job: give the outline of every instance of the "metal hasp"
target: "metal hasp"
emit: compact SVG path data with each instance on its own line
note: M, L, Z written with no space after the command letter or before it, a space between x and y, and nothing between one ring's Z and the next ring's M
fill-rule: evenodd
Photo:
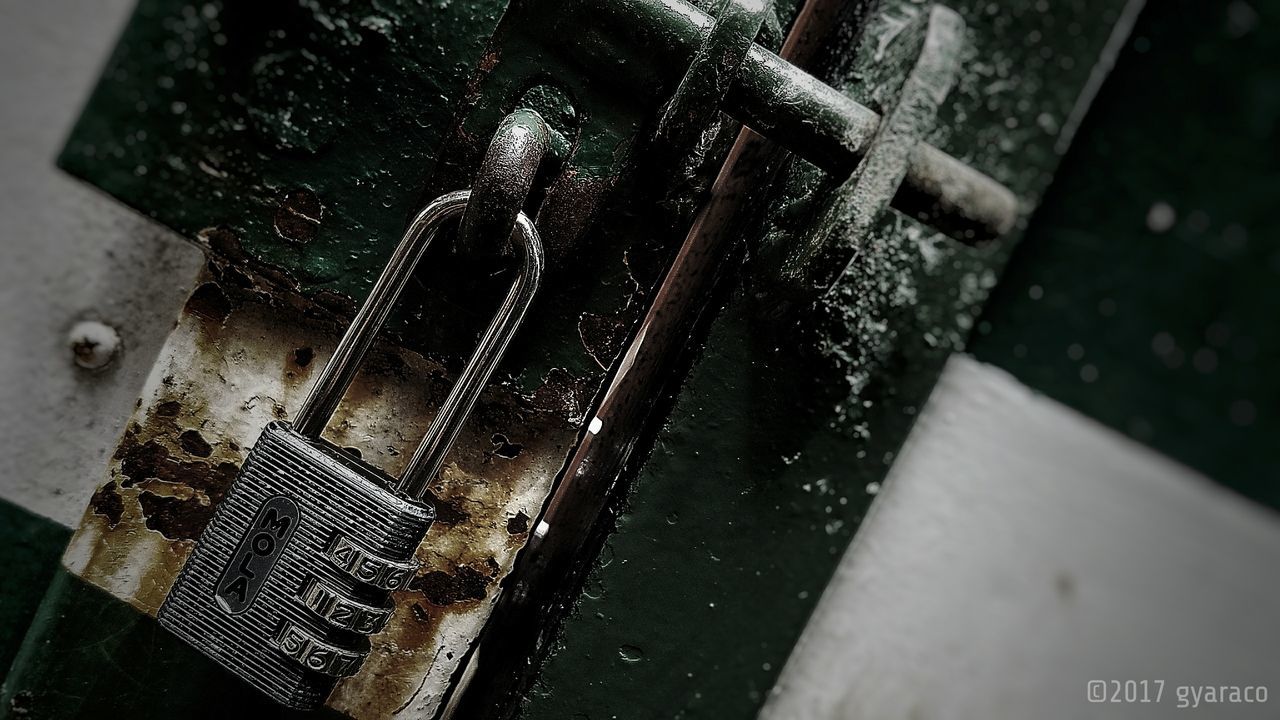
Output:
M885 111L866 154L850 176L823 200L807 229L798 234L798 244L782 249L786 256L781 268L783 278L806 280L830 292L858 259L856 245L869 234L891 203L907 189L903 178L908 178L923 149L938 153L921 138L934 127L939 109L955 83L960 69L959 59L964 43L964 22L956 12L936 4L913 18L880 17L872 28L875 41L859 44L854 62L865 70L867 85ZM813 261L828 248L839 257ZM833 235L839 227L843 236L834 239Z
M880 114L848 97L754 42L742 57L735 81L726 90L720 109L814 165L839 177L849 176L868 153L883 121ZM996 238L1010 230L1018 218L1018 202L1013 193L998 182L927 143L919 142L911 150L902 186L892 199L894 207L966 243ZM656 70L681 78L709 44L717 42L716 20L684 0L613 0L601 4L578 0L565 4L562 12L582 26L596 28L602 36L649 48L647 55ZM589 43L570 47L582 53L582 71L592 72L591 54L602 50Z
M425 207L413 220L401 241L295 417L295 429L305 437L318 438L373 343L378 329L383 325L411 276L444 221L465 212L471 192L457 191L443 195ZM535 226L522 211L513 219L515 232L524 256L521 270L427 432L401 476L397 489L413 497L421 497L437 473L445 456L531 304L541 279L546 259Z
M532 720L558 720L565 717L755 717L841 552L855 531L945 357L961 348L986 285L994 281L1009 244L977 249L941 239L910 222L860 206L821 242L852 244L857 257L835 292L780 313L768 266L752 253L743 285L711 323L710 338L626 498L584 553L603 547L571 606L561 635L543 631L548 655L520 716ZM949 148L972 152L1031 205L1052 173L1054 130L1039 126L1038 114L1064 118L1090 70L1085 62L1069 74L1060 59L1091 57L1105 37L1108 6L1072 7L952 0L974 26L963 31L952 12L915 3L886 3L884 22L857 23L857 60L842 56L824 79L884 114L860 171L843 183L808 163L788 164L758 243L791 252L830 225L810 221L832 201L847 209L845 197L872 197L886 206L896 193L893 177L916 147L957 77L965 78L943 108ZM596 449L569 480L609 483ZM593 445L617 431L619 417L601 402ZM548 539L575 520L568 506L548 523ZM1075 17L1089 17L1079 37L1053 31ZM854 238L867 217L879 216L869 232ZM958 52L960 39L974 41L974 54ZM1049 42L1025 43L1032 31Z
M661 142L676 137L691 145L702 128L692 112L694 92L704 99L720 91L724 68L742 67L737 83L724 90L726 99L737 94L741 118L750 126L750 108L777 105L771 112L784 119L777 127L787 127L796 108L816 103L828 107L826 124L795 123L804 130L799 147L790 131L775 131L766 136L780 145L813 150L831 139L813 128L854 128L840 152L815 163L835 176L811 223L789 248L787 268L800 266L797 276L808 277L808 261L828 244L847 257L848 244L864 236L883 214L922 152L944 157L962 180L947 180L980 188L993 203L965 217L986 213L1000 232L1011 228L1017 213L1017 201L1006 188L921 142L957 77L964 25L958 14L937 5L895 24L876 23L866 28L858 59L883 118L755 44L740 45L742 56L715 34L725 23L719 18L705 43L722 49L708 53L703 45L661 118L656 135ZM674 358L666 352L693 331L694 309L714 282L714 269L734 246L728 232L742 191L736 184L759 168L761 149L751 149L753 135L747 132L731 152L708 202L696 218L680 252L655 292L653 304L619 361L607 389L597 401L587 433L574 450L482 638L454 695L444 717L504 717L520 682L521 660L504 663L503 656L539 655L552 635L544 626L541 638L528 637L564 597L556 586L573 582L573 565L602 515L650 413L652 399L660 395ZM636 12L667 13L660 22L605 23L610 30L626 27L648 47L670 39L640 35L643 29L676 24L670 19L683 4L676 0L662 3L632 3ZM786 77L775 78L773 94L742 95L743 75L788 67ZM960 234L967 241L978 236L973 230ZM754 36L751 23L735 19ZM758 92L769 83L751 84ZM766 60L750 66L750 57Z
M668 145L681 148L691 146L712 122L725 95L737 80L742 64L753 45L765 18L771 11L771 3L764 0L722 0L713 24L689 65L674 95L666 106L655 133L656 139Z

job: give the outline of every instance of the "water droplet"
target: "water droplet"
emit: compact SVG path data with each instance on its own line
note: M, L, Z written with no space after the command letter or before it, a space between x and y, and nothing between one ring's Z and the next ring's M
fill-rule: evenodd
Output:
M619 646L619 655L622 660L629 663L637 663L643 660L644 654L641 648L627 644Z
M1146 219L1146 223L1149 230L1158 234L1162 234L1170 230L1176 224L1177 214L1173 207L1166 202L1158 201L1150 206Z
M1175 350L1177 346L1175 341L1171 334L1166 332L1160 332L1153 337L1151 346L1154 353L1162 356L1167 355Z
M1229 415L1232 423L1240 427L1246 427L1252 424L1256 418L1256 409L1253 403L1247 400L1237 400L1230 406Z
M1202 347L1195 352L1192 358L1192 366L1199 372L1203 374L1208 374L1216 370L1218 363L1217 353L1213 350L1206 347Z
M253 68L254 84L249 107L254 129L259 136L283 149L315 153L327 146L334 138L343 125L346 114L345 81L323 59L309 53L288 52L261 56Z

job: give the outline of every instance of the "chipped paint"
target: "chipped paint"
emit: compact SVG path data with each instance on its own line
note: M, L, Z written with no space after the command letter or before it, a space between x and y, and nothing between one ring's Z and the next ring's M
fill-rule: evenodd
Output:
M62 561L68 570L153 616L262 427L270 420L288 418L306 394L315 369L325 362L342 329L300 298L278 291L268 294L244 271L211 264L183 311L145 385L138 408L115 449L105 481L96 493ZM430 715L460 658L487 618L498 583L508 572L576 432L588 395L567 373L552 371L539 389L522 397L510 385L487 389L430 494L440 514L418 553L422 568L408 590L396 594L396 612L386 631L374 637L371 654L359 673L341 683L329 700L330 707L354 718ZM410 351L377 345L328 428L327 439L394 474L401 470L451 384L445 368Z

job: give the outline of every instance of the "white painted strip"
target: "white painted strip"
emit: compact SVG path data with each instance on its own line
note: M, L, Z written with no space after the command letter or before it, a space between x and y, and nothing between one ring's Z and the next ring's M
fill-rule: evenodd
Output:
M1023 386L997 369L957 356L949 364L858 535L837 570L761 716L766 720L868 720L957 718L1274 718L1280 707L1280 572L1280 525L1276 515ZM1206 704L1202 689L1199 708L1180 709L1179 686L1269 685L1269 704ZM1094 681L1165 681L1159 703L1091 703L1088 684Z
M110 450L114 447L155 357L194 282L203 257L195 247L56 169L54 161L134 4L133 0L50 0L46 2L6 3L0 7L0 67L4 67L0 108L0 234L6 259L0 265L0 437L0 497L68 526L76 525L96 485L101 482ZM95 373L76 366L68 343L68 331L81 320L99 321L117 330L123 349L107 368Z

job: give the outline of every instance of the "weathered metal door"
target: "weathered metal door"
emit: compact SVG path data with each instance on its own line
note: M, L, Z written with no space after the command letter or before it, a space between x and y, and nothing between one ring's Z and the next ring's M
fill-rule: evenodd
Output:
M8 679L0 714L162 716L276 711L156 625L153 617L263 425L291 416L415 210L447 190L509 186L484 160L495 132L514 111L535 111L549 126L546 154L519 205L534 216L548 248L548 280L513 347L430 491L438 518L417 556L423 564L359 672L338 684L327 712L350 717L501 717L517 711L558 640L560 648L525 716L750 717L757 711L948 354L961 348L1023 225L1048 183L1139 4L1128 0L1047 2L726 2L702 8L677 0L407 2L364 0L341 4L141 1L58 161L64 169L201 245L209 261L164 347ZM431 254L415 291L328 429L330 440L394 473L434 415L508 278L499 222Z

